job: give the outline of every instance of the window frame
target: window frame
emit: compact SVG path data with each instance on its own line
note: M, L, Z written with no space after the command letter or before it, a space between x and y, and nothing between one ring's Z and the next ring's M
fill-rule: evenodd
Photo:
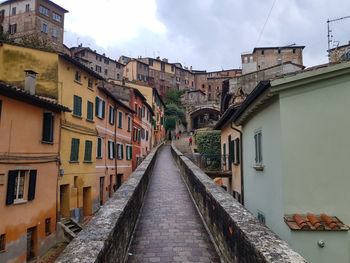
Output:
M82 116L82 97L75 95L73 97L73 113L72 111L73 116L81 118Z
M119 110L117 111L118 115L118 128L122 129L123 127L123 112Z
M261 129L254 131L254 138L255 156L255 167L262 167L263 165L263 160L262 143L262 131Z
M94 117L93 109L94 111L94 106L93 102L89 101L87 101L87 115L86 119L89 121L93 121L93 115Z
M42 136L42 142L47 143L53 143L54 139L54 119L55 117L53 113L51 112L44 111L43 114L43 119ZM46 123L45 120L45 115L50 116L49 123ZM49 138L47 138L45 137L46 133L46 128L50 129L49 130ZM49 127L45 126L48 125L49 125Z
M86 163L91 163L92 161L92 154L93 142L89 140L85 140L85 144L84 161Z
M115 111L114 107L110 104L109 105L109 123L110 125L114 125L115 123Z
M79 162L79 153L80 143L80 139L78 138L72 138L71 143L71 149L70 158L70 162ZM74 149L72 148L75 147Z
M102 145L103 141L102 137L97 137L97 145L96 154L96 158L102 158L103 156L102 149Z

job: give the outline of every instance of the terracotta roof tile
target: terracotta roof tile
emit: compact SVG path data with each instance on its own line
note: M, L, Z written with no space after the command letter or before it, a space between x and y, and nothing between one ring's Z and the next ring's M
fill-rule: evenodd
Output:
M335 216L329 216L324 213L320 215L315 215L311 213L307 213L307 215L302 215L298 214L288 215L284 216L284 220L287 225L291 230L302 231L348 231L350 228Z

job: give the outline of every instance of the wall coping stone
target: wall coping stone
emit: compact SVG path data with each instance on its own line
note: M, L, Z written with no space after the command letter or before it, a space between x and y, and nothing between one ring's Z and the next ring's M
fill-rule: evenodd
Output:
M145 159L122 185L97 213L80 233L73 239L55 262L60 263L72 262L73 263L81 262L82 263L99 262L98 259L101 253L109 253L110 246L113 241L113 235L118 232L118 225L126 211L125 211L136 190L138 189L145 174L149 173L153 166L157 154L162 145L161 143L149 153ZM127 232L129 241L132 235L133 229ZM127 251L129 243L126 243L124 249ZM119 259L121 263L124 259Z
M307 262L301 255L294 251L286 242L282 240L273 232L267 227L259 222L257 218L229 194L224 189L219 186L197 166L189 159L185 156L172 144L172 152L179 161L177 162L180 167L181 172L184 177L193 175L197 180L195 181L205 187L206 195L210 199L215 200L217 205L221 206L224 212L235 229L236 229L240 232L239 236L244 238L246 242L252 246L261 262L282 263L303 263ZM203 213L204 212L197 200L194 198L207 225L216 242L218 242L218 233L213 233L212 229L217 229L217 227L211 226L211 223ZM232 255L232 253L225 250L228 244L217 244L220 250L223 255ZM233 257L229 262L237 262L237 257ZM241 262L256 262L254 261L245 260ZM188 179L184 181L188 184ZM189 188L192 192L190 185Z

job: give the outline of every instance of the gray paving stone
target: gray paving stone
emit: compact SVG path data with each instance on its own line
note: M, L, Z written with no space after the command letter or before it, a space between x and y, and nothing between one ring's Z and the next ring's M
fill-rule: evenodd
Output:
M160 262L164 263L175 262L221 262L193 204L177 167L171 155L170 147L163 147L158 156L153 172L140 221L137 227L130 251L133 255L128 257L128 263L145 262Z

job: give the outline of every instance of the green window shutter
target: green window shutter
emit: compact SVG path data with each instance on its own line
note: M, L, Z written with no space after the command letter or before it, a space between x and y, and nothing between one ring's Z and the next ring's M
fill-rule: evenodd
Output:
M95 99L95 116L98 116L98 111L99 103L99 99L97 96Z
M15 180L18 173L18 171L16 170L10 170L8 174L7 194L6 197L6 205L8 205L13 204L14 200L14 196Z
M78 104L79 116L82 116L82 98L80 97L78 97Z
M130 147L130 155L129 159L132 159L132 146L128 146Z
M121 151L121 159L125 158L124 157L123 149L123 145L121 143L120 147Z
M236 140L236 163L240 163L240 139L238 138L236 138L235 142Z
M53 113L45 112L44 111L43 118L43 130L42 141L47 142L53 142L53 136L54 116L51 114Z
M37 170L30 170L29 180L28 195L28 201L34 200L35 196L36 182L37 174Z
M80 140L78 139L72 138L71 146L71 150L70 161L78 161L79 159L79 148Z
M102 138L98 137L97 140L97 157L102 157Z
M102 101L102 119L106 118L105 117L105 101Z
M112 142L108 141L108 158L111 159L111 143Z
M235 161L235 150L234 152L235 148L235 143L233 139L231 142L231 148L232 158L231 162L234 163Z
M128 115L128 131L130 131L131 125L131 119Z
M93 120L93 103L89 101L87 103L87 120Z
M92 145L92 141L86 140L85 143L85 150L84 161L91 161Z
M81 117L81 110L82 98L78 96L74 95L73 110L73 115Z
M118 114L118 128L122 128L122 119L123 115L122 112L119 111ZM128 126L130 122L130 117L128 120Z

